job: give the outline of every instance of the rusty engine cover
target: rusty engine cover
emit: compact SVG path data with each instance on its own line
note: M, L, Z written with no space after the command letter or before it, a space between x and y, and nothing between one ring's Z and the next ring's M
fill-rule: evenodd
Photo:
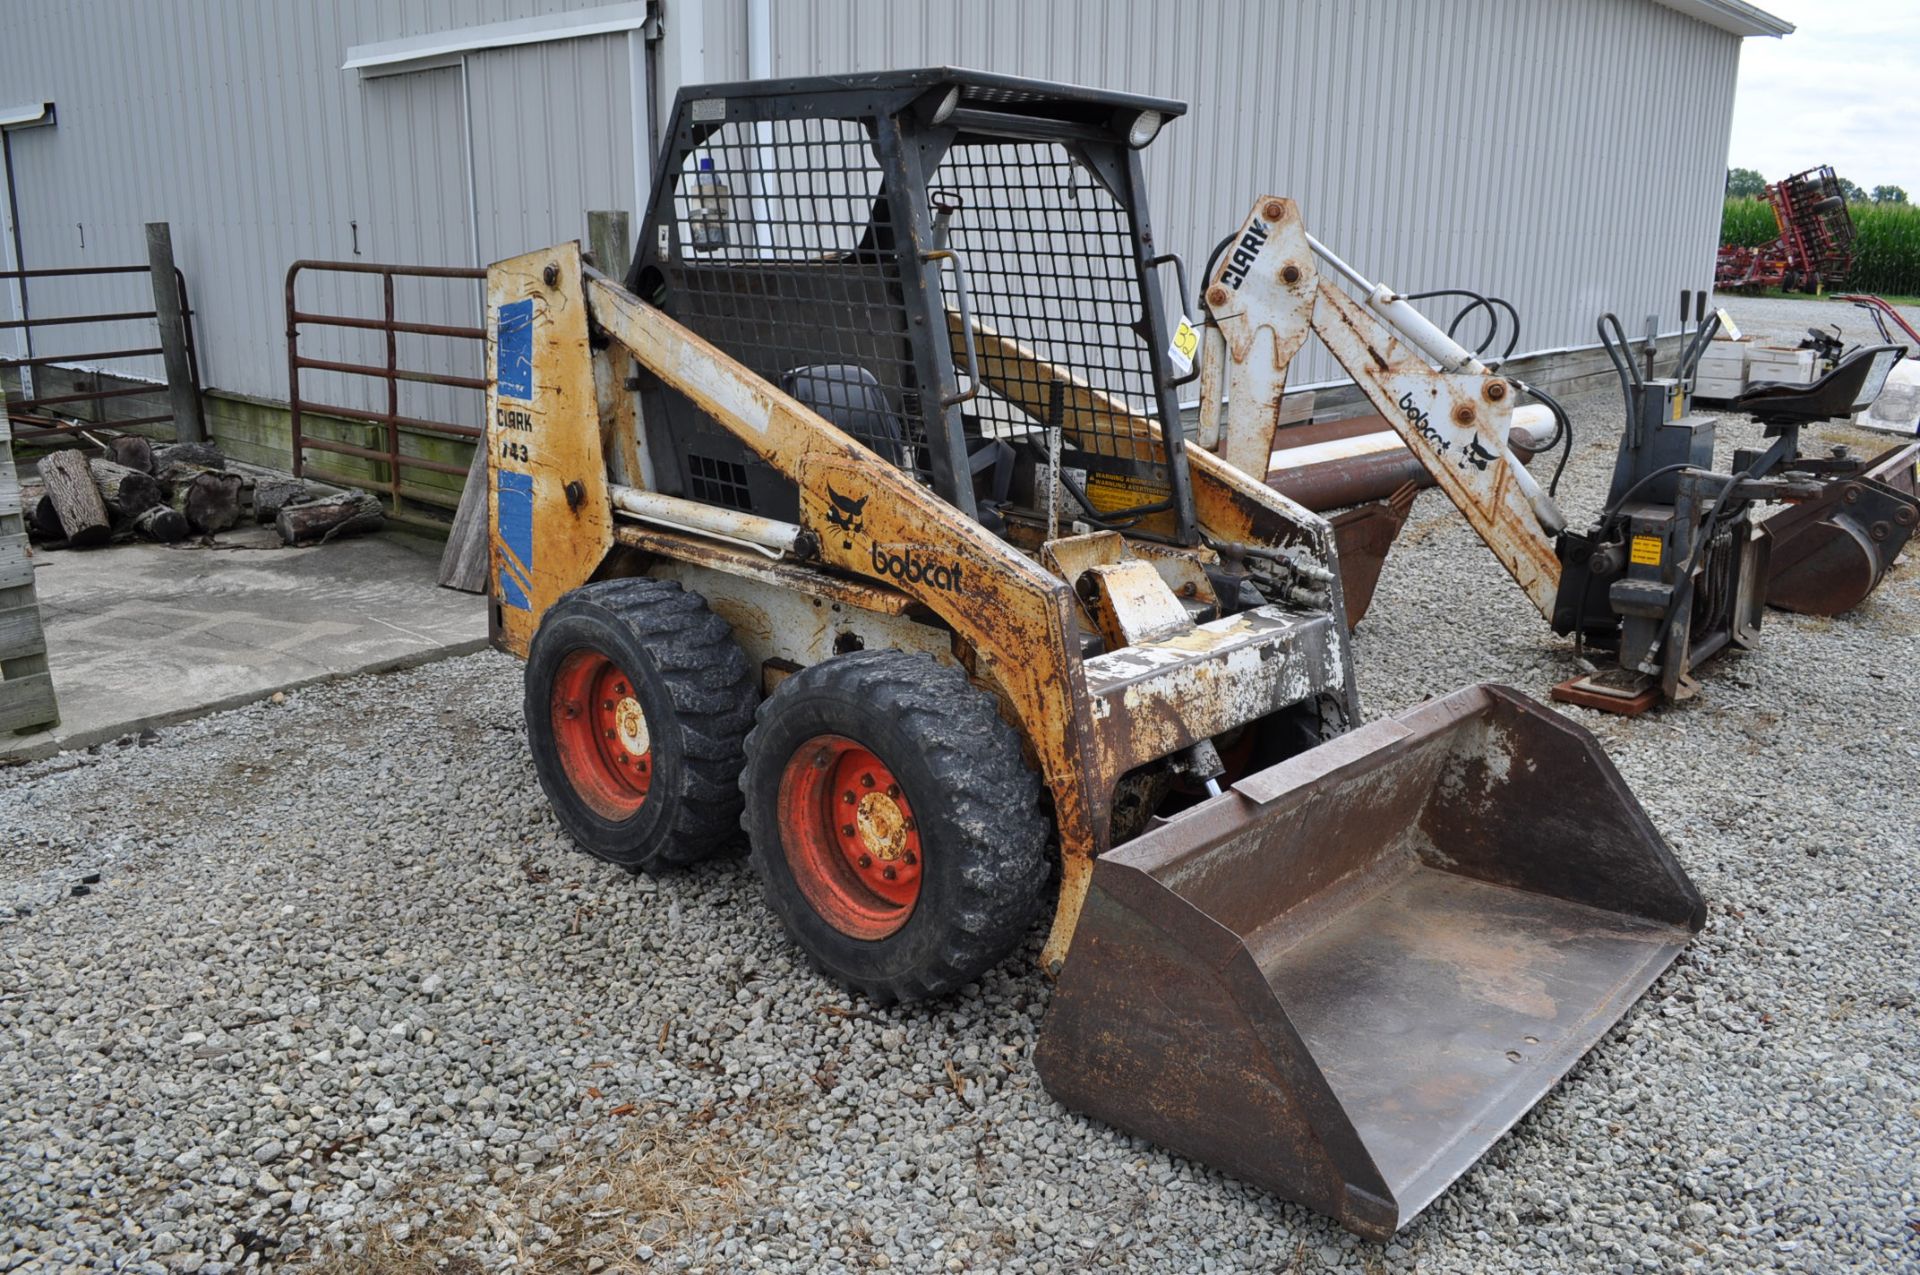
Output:
M1383 1239L1411 1218L1490 1147L1620 1018L1704 923L1704 903L1590 733L1509 689L1478 685L1372 724L1259 773L1098 859L1075 943L1035 1052L1045 1087L1065 1105L1329 1214L1359 1234Z

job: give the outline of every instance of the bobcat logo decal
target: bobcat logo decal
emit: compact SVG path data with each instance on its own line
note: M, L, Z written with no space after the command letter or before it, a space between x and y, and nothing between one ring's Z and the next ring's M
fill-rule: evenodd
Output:
M830 500L827 516L830 525L850 534L862 533L864 526L863 515L870 496L864 496L856 500L843 495L828 484L827 489Z

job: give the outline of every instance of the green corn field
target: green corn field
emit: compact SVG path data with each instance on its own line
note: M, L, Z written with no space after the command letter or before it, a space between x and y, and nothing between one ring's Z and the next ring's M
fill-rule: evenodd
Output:
M1855 266L1847 287L1865 292L1906 295L1920 294L1920 205L1853 203L1848 207L1857 232ZM1778 233L1771 206L1762 199L1738 198L1725 200L1720 243L1755 247L1772 241Z

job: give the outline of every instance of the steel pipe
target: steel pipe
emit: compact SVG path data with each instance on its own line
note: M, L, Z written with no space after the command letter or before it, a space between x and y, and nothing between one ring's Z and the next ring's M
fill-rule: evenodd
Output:
M667 529L694 533L755 550L775 560L791 553L803 529L796 525L730 509L617 484L610 489L615 512Z

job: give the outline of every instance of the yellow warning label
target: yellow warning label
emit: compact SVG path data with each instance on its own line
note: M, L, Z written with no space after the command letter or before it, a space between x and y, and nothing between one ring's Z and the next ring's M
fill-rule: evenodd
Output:
M1093 506L1103 514L1111 513L1165 500L1170 492L1165 485L1136 477L1095 473L1088 476L1084 488ZM1167 534L1174 530L1174 521L1170 511L1145 516L1137 525L1139 529Z
M1634 565L1659 566L1662 560L1662 543L1658 537L1641 535L1632 538L1630 553L1630 560Z

